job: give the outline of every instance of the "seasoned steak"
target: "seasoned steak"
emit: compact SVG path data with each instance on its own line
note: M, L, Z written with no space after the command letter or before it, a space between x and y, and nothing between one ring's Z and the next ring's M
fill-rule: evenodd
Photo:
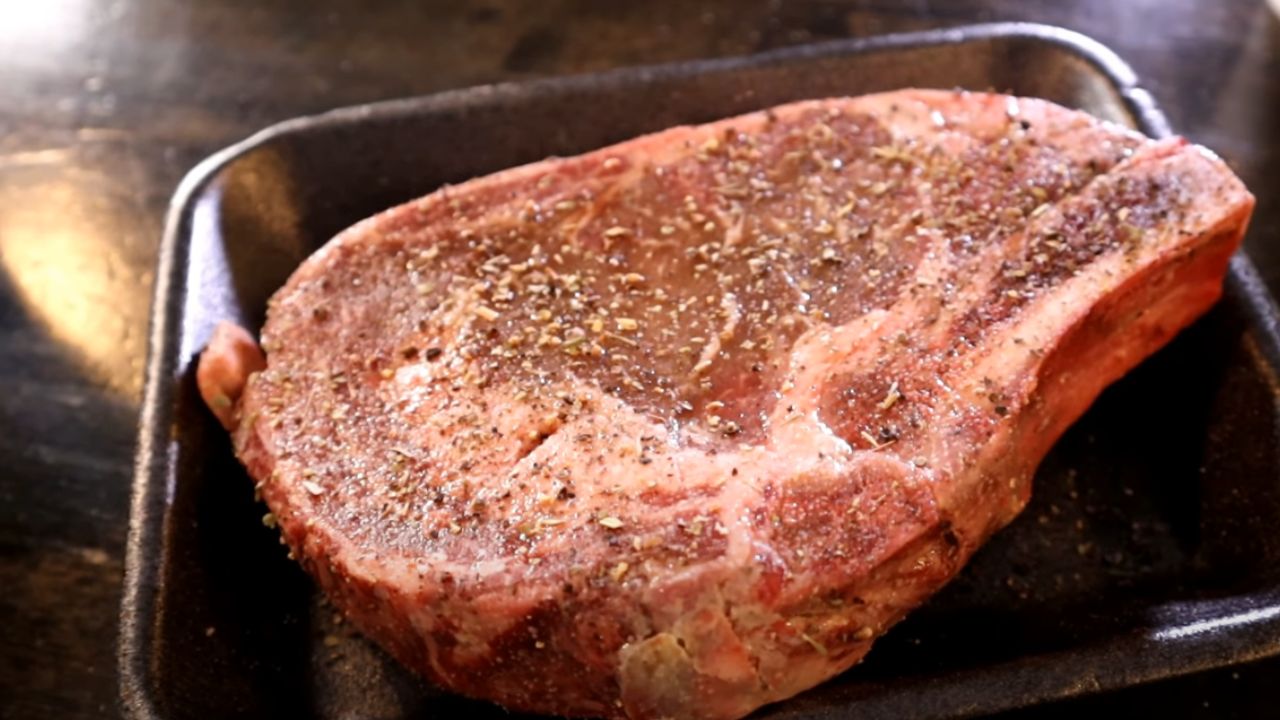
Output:
M1217 300L1229 257L1239 244L1254 200L1221 161L1180 139L1156 141L1042 101L989 94L910 90L870 96L802 102L696 127L680 127L573 158L548 160L446 188L356 224L308 259L272 299L261 337L266 367L248 335L222 328L201 359L201 390L224 421L294 555L353 622L399 660L447 688L522 711L618 718L735 718L811 687L857 663L877 637L952 578L974 550L1025 506L1039 459L1104 388L1170 339Z

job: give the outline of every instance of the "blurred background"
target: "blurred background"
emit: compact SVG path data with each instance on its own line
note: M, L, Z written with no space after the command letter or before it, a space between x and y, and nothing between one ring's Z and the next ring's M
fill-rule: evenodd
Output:
M335 0L0 0L0 629L0 718L112 718L116 710L115 642L133 450L157 247L168 200L182 175L206 155L276 121L330 108L478 84L679 60L745 54L794 44L995 20L1028 20L1078 29L1110 46L1131 63L1179 132L1220 152L1260 198L1249 248L1273 291L1280 289L1280 181L1280 22L1264 0L891 0L858 2L831 0L648 0L632 2L589 0L346 2ZM1265 717L1279 663L1267 661L1070 704L1046 712L1067 718L1094 709L1165 708L1178 717Z

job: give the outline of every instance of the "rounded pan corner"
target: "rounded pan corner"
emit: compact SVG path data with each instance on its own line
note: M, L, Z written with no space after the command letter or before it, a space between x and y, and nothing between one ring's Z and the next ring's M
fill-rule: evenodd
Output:
M1242 248L1232 257L1228 273L1228 291L1240 299L1256 331L1257 347L1269 369L1280 376L1280 308L1255 264ZM1280 608L1280 592L1275 603ZM1280 618L1276 622L1280 627Z

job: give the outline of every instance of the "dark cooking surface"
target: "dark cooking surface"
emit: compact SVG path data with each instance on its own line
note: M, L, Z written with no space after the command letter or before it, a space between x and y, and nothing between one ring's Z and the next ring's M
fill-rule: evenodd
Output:
M647 62L735 54L800 42L994 19L1031 19L1078 28L1110 44L1132 63L1180 131L1223 152L1262 200L1248 244L1271 288L1280 287L1277 181L1276 109L1280 102L1280 24L1255 0L1106 3L978 0L957 3L839 2L645 2L604 13L585 3L486 3L454 11L452 3L415 3L373 12L343 2L183 3L160 0L40 2L0 28L0 255L5 271L0 282L0 373L7 388L0 405L5 431L0 442L0 618L0 717L110 717L115 711L114 648L132 447L155 253L165 204L179 177L201 156L275 120L337 106L492 81L597 69ZM1277 661L1266 661L1023 714L1036 717L1073 717L1090 712L1138 709L1181 717L1269 717ZM1078 512L1121 540L1164 552L1148 531L1127 523L1131 511L1156 499L1135 486L1114 505L1095 488ZM1215 407L1192 380L1213 366L1171 368L1173 397L1157 392L1161 423ZM1154 590L1176 592L1181 581L1157 571L1141 583L1125 573L1138 558L1125 555L1111 565L1117 589L1134 585L1135 613ZM1248 553L1202 564L1200 579L1219 587L1250 580ZM1145 446L1170 466L1205 449L1197 439L1151 433ZM1038 567L1029 551L1007 601L1016 605L1038 576L1070 578L1068 569ZM979 657L996 645L976 630L953 624L944 629ZM1104 631L1115 617L1076 617L1065 607L1063 621L1085 632ZM1121 443L1134 427L1119 421L1093 443ZM214 507L242 515L256 509L238 494ZM1233 394L1260 401L1264 393L1227 376ZM1239 443L1228 434L1211 444L1230 459ZM980 627L1012 635L1037 630L996 622ZM1197 523L1176 501L1166 510L1185 527ZM1219 513L1262 523L1249 507ZM1140 399L1120 394L1106 400L1125 410ZM1231 415L1237 429L1258 431L1245 414ZM1193 491L1180 486L1157 502L1188 498ZM1202 537L1238 529L1199 527ZM1065 442L1089 443L1088 436L1069 435ZM282 599L262 597L268 608Z

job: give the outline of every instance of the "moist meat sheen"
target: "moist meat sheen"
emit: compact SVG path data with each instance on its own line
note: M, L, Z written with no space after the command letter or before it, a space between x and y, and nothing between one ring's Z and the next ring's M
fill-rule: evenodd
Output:
M451 690L529 712L615 718L736 718L819 683L859 662L877 637L952 578L975 549L1024 507L1039 459L1102 389L1166 342L1217 300L1228 259L1240 242L1254 199L1219 159L1181 139L1156 141L1042 101L990 94L909 90L869 96L800 102L696 127L679 127L574 158L545 160L441 190L352 226L306 261L271 301L259 351L247 334L223 327L201 359L200 382L295 555L347 617L399 660Z

